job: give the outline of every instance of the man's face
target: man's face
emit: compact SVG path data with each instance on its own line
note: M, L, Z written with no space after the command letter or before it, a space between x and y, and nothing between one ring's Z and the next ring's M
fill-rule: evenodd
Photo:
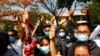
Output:
M44 32L49 32L50 31L50 27L46 27L44 30Z
M87 47L76 47L74 52L74 56L89 56L89 49L88 51Z
M49 36L50 27L47 27L43 30L46 36Z
M65 30L64 29L60 29L59 32L65 32Z
M16 41L18 37L17 38L17 34L16 36L15 33L10 31L8 32L9 38L10 43L12 43Z
M87 34L89 37L90 33L90 30L87 25L80 25L77 29L76 33L79 34Z

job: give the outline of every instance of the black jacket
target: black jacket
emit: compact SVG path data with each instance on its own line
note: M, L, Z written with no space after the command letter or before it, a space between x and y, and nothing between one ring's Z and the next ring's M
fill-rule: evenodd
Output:
M57 51L61 51L60 52L62 56L66 56L67 55L68 47L66 46L67 44L67 42L66 38L62 38L58 37L60 38L57 37L55 40L55 44L56 44Z
M100 49L96 44L94 41L88 41L88 43L90 46L90 54L94 56L100 56ZM68 54L67 56L74 56L74 47L76 43L74 43L69 47Z

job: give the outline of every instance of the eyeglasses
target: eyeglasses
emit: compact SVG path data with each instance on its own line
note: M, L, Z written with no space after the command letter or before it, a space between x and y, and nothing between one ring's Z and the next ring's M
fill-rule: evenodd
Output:
M85 31L81 32L83 31L79 31L75 33L80 34L89 34L89 32Z

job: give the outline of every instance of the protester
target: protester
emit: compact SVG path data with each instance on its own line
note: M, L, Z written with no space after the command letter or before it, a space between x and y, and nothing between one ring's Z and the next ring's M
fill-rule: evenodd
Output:
M87 42L90 47L90 54L92 54L94 56L100 56L99 54L100 52L99 48L100 49L96 44L94 41L89 40L89 37L91 32L91 28L89 24L87 23L79 23L81 24L77 24L76 29L75 37L77 38L77 41L71 45L68 52L68 56L74 56L72 55L73 53L72 52L74 51L73 48L74 47L76 42L79 41L83 42Z
M90 50L88 49L90 49L88 44L84 42L77 42L74 48L74 49L73 53L74 52L73 56L92 56L90 54Z
M9 30L8 32L10 44L8 47L8 48L13 50L20 56L22 56L22 45L21 38L20 40L17 34L17 31L13 29Z
M51 52L52 56L57 55L60 51L60 55L65 56L67 55L68 49L70 46L72 42L72 40L70 36L68 36L68 33L65 28L61 27L58 29L55 28L53 24L51 24L51 28L49 33L51 34L49 36L50 40L50 44ZM55 33L55 31L56 31L56 32ZM52 50L52 48L53 48L53 49Z
M17 31L13 29L12 29L7 32L8 34L9 35L0 32L0 56L100 56L100 42L99 37L97 38L93 36L97 35L95 34L100 35L100 31L96 30L96 34L95 31L92 35L92 38L90 38L91 33L91 29L92 29L90 25L86 22L82 23L78 23L75 30L75 33L74 30L73 20L72 22L71 17L69 17L69 20L64 22L63 22L62 26L66 26L64 27L63 27L56 25L53 24L55 20L56 24L57 23L58 23L55 19L55 17L54 15L51 19L51 23L50 21L46 21L46 24L44 25L42 25L43 20L44 16L43 15L39 15L41 16L41 20L40 18L33 26L31 22L31 21L28 16L28 9L27 11L26 7L24 11L22 16L21 18L18 14L18 16L15 16L17 20L16 21L18 24L18 31ZM72 16L77 9L80 10L82 11L80 12L84 13L85 12L81 10L85 10L84 9L86 10L85 13L88 14L87 9L88 5L88 1L84 0L74 0L74 1L71 8L69 12L70 14L69 16ZM22 22L24 25L24 27L21 26ZM58 18L57 16L56 19ZM98 43L95 43L96 42Z
M9 49L6 47L10 44L9 37L7 34L3 33L0 32L0 56L19 56L14 50L10 49Z
M50 45L49 38L42 38L40 42L41 43L37 45L37 49L38 48L40 52L40 56L51 56L50 49Z
M45 25L43 31L45 35L45 37L49 37L50 25Z
M65 56L67 55L66 51L67 53L69 42L70 44L70 40L67 38L65 37L67 37L67 33L65 29L63 27L58 29L57 30L57 34L56 35L58 36L55 36L55 44L57 48L58 52L59 50L60 52L63 56Z
M25 35L23 41L23 56L35 56L35 50L37 42L36 44L36 38L34 37L36 29L37 29L38 25L38 22L35 28L33 26L31 23L30 19L28 17L28 13L27 9L24 10L23 19L23 23L25 23L25 26L23 31L21 32L25 32Z

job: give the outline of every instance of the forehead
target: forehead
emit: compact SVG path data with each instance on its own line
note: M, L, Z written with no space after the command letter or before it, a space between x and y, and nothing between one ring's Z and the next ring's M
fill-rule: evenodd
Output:
M43 41L43 44L49 44L49 41L46 39L41 40Z
M75 54L81 54L79 55L85 54L89 54L89 49L88 51L87 47L82 46L80 47L76 47L75 50Z
M86 25L81 25L77 27L77 31L90 31L89 27Z
M46 27L45 30L49 30L50 28L51 27Z
M64 29L60 29L59 31L64 31Z
M10 31L9 30L8 35L11 35L15 33L11 31Z

